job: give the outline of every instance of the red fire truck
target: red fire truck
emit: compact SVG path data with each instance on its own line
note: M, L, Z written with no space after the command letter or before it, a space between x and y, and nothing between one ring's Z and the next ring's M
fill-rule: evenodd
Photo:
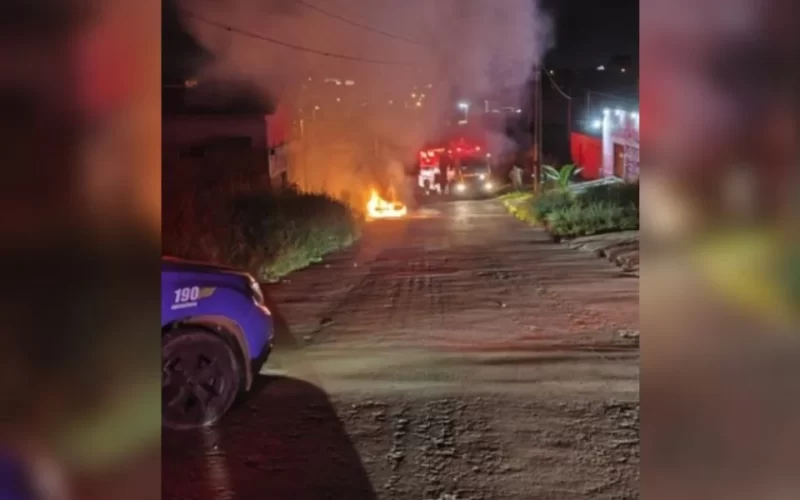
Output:
M491 156L479 142L458 137L435 145L428 145L419 152L419 164L418 185L427 194L435 193L440 194L444 193L458 195L479 194L493 191L495 185L492 181Z
M439 147L427 147L422 149L419 154L418 186L427 194L434 192L438 194L442 194L446 180L443 175L446 175L447 163L446 147L441 146Z

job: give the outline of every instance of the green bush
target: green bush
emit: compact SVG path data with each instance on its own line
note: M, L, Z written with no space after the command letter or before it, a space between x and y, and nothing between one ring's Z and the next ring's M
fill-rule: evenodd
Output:
M639 205L639 184L634 184L620 183L618 184L611 184L592 187L577 195L577 201L581 204L585 206L596 203L606 202L625 207L634 206L638 209Z
M550 213L547 217L548 226L551 233L559 237L573 237L597 234L607 232L638 229L638 210L633 206L625 207L607 201L587 204L575 203L567 207L558 209Z
M554 189L565 190L573 183L577 176L584 170L573 164L566 164L559 169L546 165L543 166L543 171L547 183L552 185Z
M639 184L626 184L603 185L592 187L578 194L562 189L550 189L536 197L532 196L505 200L506 205L511 213L519 219L534 224L543 223L554 236L565 238L624 230L635 230L639 228Z
M532 200L533 210L538 220L545 220L549 214L555 211L565 209L573 205L575 201L574 195L568 192L557 190L551 190L544 193Z
M222 183L204 191L186 188L174 190L164 200L163 250L165 254L183 258L213 262L245 269L262 280L274 280L320 259L326 254L351 245L360 235L358 221L344 204L326 195L303 193L294 188L275 193L267 189L249 189L238 193Z

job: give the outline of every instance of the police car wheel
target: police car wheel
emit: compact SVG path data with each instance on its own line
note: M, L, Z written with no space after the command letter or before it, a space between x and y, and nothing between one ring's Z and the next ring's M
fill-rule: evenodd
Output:
M166 334L162 340L162 422L165 427L171 429L189 429L213 425L230 409L239 393L242 369L241 364L232 348L224 339L212 332L199 328L179 328Z

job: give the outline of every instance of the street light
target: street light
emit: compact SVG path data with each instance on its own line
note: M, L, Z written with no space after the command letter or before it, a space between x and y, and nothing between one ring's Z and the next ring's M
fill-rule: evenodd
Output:
M468 119L469 107L469 103L465 102L460 102L458 105L459 109L463 110L465 114L464 118L466 122Z

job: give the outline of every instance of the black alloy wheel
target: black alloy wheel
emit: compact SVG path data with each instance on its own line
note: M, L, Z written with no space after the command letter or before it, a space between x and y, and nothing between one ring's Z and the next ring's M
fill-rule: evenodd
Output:
M232 406L240 390L242 367L237 355L228 343L220 336L210 331L194 327L184 327L169 332L162 338L162 423L166 428L182 430L208 426L217 422Z

